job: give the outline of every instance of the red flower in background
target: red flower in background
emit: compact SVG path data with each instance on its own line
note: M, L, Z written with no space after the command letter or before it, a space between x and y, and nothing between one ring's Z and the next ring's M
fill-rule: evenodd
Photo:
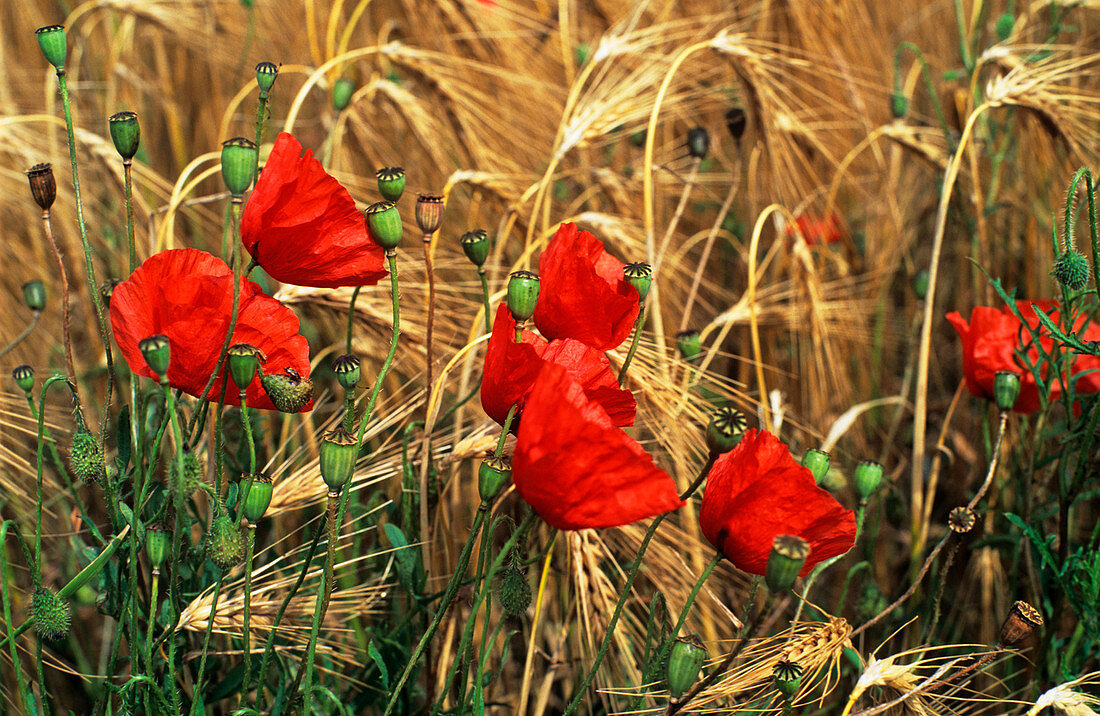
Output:
M561 225L539 258L540 293L533 318L537 327L547 339L572 338L601 351L610 350L620 345L629 334L639 313L639 300L637 290L622 278L624 265L605 251L603 244L589 232L579 231L574 224L566 223Z
M842 240L844 236L839 216L832 212L823 216L804 214L796 219L797 228L791 225L787 226L785 231L788 241L794 241L796 233L800 233L808 246L813 246L822 244L826 245L836 243Z
M700 525L705 536L728 559L741 570L756 575L764 575L774 538L785 534L799 537L811 544L811 552L800 574L804 576L818 563L847 551L854 545L856 530L854 512L843 508L831 494L817 486L810 470L796 462L785 445L771 433L754 429L747 431L739 446L718 458L708 475L699 516Z
M520 496L551 526L565 530L620 526L682 507L672 477L656 466L639 444L614 425L606 412L599 404L588 399L582 387L562 366L548 363L541 370L528 396L513 458L513 481Z
M132 372L145 377L156 378L145 362L137 343L147 337L162 334L168 336L171 354L168 376L170 385L198 398L216 365L230 321L233 296L233 274L224 261L203 251L188 248L164 251L150 257L114 290L110 304L111 322L115 338ZM267 361L260 368L265 373L282 373L287 367L308 378L310 367L308 342L299 333L299 321L295 314L276 300L264 294L257 284L242 278L237 323L230 343L249 343L264 352ZM254 380L246 392L249 407L275 410L274 406L258 380ZM205 397L212 401L219 401L224 370ZM225 404L239 405L237 387L230 386L225 395Z
M371 236L364 215L357 209L349 192L326 172L310 150L303 151L301 144L289 133L280 133L244 209L241 225L242 243L256 262L272 277L285 283L322 288L373 285L388 274L384 266L384 252Z
M518 403L521 411L543 366L552 363L562 366L581 386L586 398L602 406L615 426L633 425L636 407L635 399L630 391L621 389L605 354L572 339L546 341L531 331L524 331L520 343L513 341L516 323L507 306L500 304L487 350L480 394L484 411L502 426L512 405ZM519 423L513 421L513 431Z
M1017 348L1027 354L1030 363L1039 364L1040 351L1027 327L1023 326L1007 307L998 308L978 306L973 308L969 322L956 311L946 315L960 336L963 346L963 370L967 388L973 395L992 399L994 378L996 371L1007 370L1018 372L1021 382L1021 390L1013 411L1024 413L1032 413L1041 407L1039 388L1030 370L1016 355ZM1034 310L1037 306L1055 321L1059 321L1059 302L1052 300L1037 301L1017 301L1016 305L1029 327L1038 328L1040 324ZM1093 393L1100 390L1100 373L1094 372L1078 377L1075 387L1078 393ZM1079 356L1073 361L1072 374L1100 369L1100 358L1089 356ZM1090 324L1079 337L1084 340L1100 340L1100 325ZM1051 383L1048 397L1052 402L1061 396L1062 388L1061 381L1055 380ZM1047 354L1053 350L1053 340L1043 328L1039 342ZM1088 319L1082 315L1073 327L1081 331Z

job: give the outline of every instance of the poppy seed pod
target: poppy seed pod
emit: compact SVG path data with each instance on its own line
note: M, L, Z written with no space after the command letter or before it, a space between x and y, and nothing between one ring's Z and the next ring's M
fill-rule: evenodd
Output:
M799 537L791 535L780 535L774 538L771 552L768 559L765 575L765 580L768 587L773 593L779 593L789 588L794 584L810 553L811 549L808 542Z
M50 163L40 163L31 167L27 172L32 197L43 211L48 211L52 206L56 198L56 182Z
M498 601L507 613L513 616L519 616L525 613L532 600L532 590L525 574L514 563L504 570L500 578L498 593Z
M18 387L26 393L30 393L34 385L34 371L32 367L28 365L21 365L12 370L12 376Z
M164 335L154 335L139 341L138 346L146 363L155 374L162 377L166 376L170 363L170 348L169 339Z
M251 477L252 482L244 496L241 509L244 518L250 527L254 527L263 517L270 504L273 493L273 484L271 479L268 475L261 473L254 473ZM242 475L242 483L247 484L249 475Z
M223 571L229 570L243 559L245 548L245 539L237 524L224 513L215 516L211 523L207 533L204 546L207 557Z
M69 604L56 593L38 585L33 594L31 608L33 625L40 636L47 640L59 640L68 634L71 626L71 609Z
M158 571L168 557L171 546L171 533L165 525L158 523L147 528L145 534L145 550L153 570Z
M623 271L624 279L637 290L639 297L639 302L644 301L650 289L652 282L652 268L648 263L640 262L625 264Z
M258 156L257 146L251 141L245 138L238 137L223 142L221 154L221 166L224 183L234 198L240 198L251 184L255 173Z
M388 167L377 170L376 175L379 191L385 200L391 202L395 202L402 196L406 181L405 173L402 167Z
M725 118L727 129L735 141L739 143L745 131L747 124L747 118L744 110L738 107L733 107L725 112Z
M1044 625L1044 620L1039 611L1026 602L1016 601L1012 606L1000 629L998 643L1004 647L1015 647L1021 644L1039 628Z
M865 501L875 494L881 484L883 475L883 468L881 464L870 460L863 460L857 464L854 473L853 480L856 492L861 501Z
M366 216L371 233L378 244L387 251L395 250L402 238L402 224L400 214L393 201L384 201L371 204L366 210Z
M976 525L976 516L973 510L965 506L960 506L955 508L949 513L948 520L948 525L952 531L961 534L968 532Z
M358 454L358 443L355 437L341 427L337 428L324 434L321 442L319 459L321 476L332 493L338 493L351 479Z
M508 461L501 457L491 457L481 463L478 473L478 483L479 495L482 502L487 503L496 498L511 479L512 467Z
M255 67L256 79L261 95L266 96L276 81L279 71L279 66L269 61L264 61L259 63Z
M477 229L463 234L460 239L460 243L463 250L468 259L477 267L482 267L487 260L490 247L487 232L483 229Z
M790 700L798 691L802 683L803 669L798 663L784 659L776 663L773 672L773 677L776 688L784 697L785 699Z
M676 345L682 359L689 362L694 361L702 354L701 336L698 330L690 329L677 333L675 337Z
M538 300L540 288L540 280L538 275L529 271L521 270L510 273L506 296L506 303L517 323L529 320L534 313Z
M123 111L112 115L108 119L110 135L116 150L125 161L131 161L140 146L140 127L137 114L131 111Z
M293 413L302 411L312 399L313 385L311 380L303 377L295 370L289 367L284 369L284 373L268 374L261 374L261 385L277 410L282 412Z
M705 158L708 152L710 144L709 134L705 128L701 127L693 127L688 131L687 138L687 146L689 154L693 158L701 160Z
M67 52L67 40L63 25L49 25L35 29L36 38L43 54L49 63L59 72L63 71Z
M685 637L677 638L674 642L669 654L667 669L667 681L670 694L673 698L680 698L696 681L707 655L705 647L697 635L692 634Z
M340 384L347 392L355 389L359 382L361 373L361 364L359 359L355 355L346 354L337 357L332 361L331 368Z
M1005 412L1012 410L1018 400L1021 389L1021 382L1019 374L1013 371L997 371L994 376L993 393L995 403L1000 411Z
M114 290L121 282L121 280L115 279L107 279L100 284L99 289L100 296L104 303L105 307L109 309L111 299L113 296Z
M79 428L73 435L70 451L70 462L74 473L82 483L102 482L106 477L106 467L102 448L97 438L85 428Z
M815 480L818 485L822 484L829 472L831 459L829 454L823 451L816 449L810 449L805 453L801 463L805 467L809 469L813 475Z
M1089 273L1089 263L1085 256L1074 249L1070 248L1055 260L1051 274L1059 284L1073 290L1081 290L1087 286Z
M345 110L349 105L355 89L354 83L349 78L340 78L333 84L332 95L333 108L338 112Z
M247 344L234 344L228 348L227 353L228 370L233 381L241 391L245 391L255 378L260 366L266 359L262 351L254 346Z
M415 206L415 220L420 230L426 235L434 233L442 223L444 211L443 195L419 194Z
M47 299L45 286L41 280L33 280L23 284L22 288L23 294L26 305L33 311L40 312L45 308Z
M722 407L713 412L706 429L706 443L709 451L712 455L716 455L728 452L738 445L747 427L747 422L743 413L732 408Z

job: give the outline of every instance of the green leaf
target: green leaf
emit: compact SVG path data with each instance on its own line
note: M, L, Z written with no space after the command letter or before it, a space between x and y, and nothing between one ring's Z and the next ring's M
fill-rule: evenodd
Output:
M384 661L380 653L371 639L368 645L368 653L372 660L378 668L384 685L387 690L390 688L390 682L388 670Z
M1022 530L1039 552L1042 558L1040 569L1048 563L1057 572L1058 570L1057 561L1048 546L1047 539L1040 534L1020 517L1012 513L1005 513L1005 518Z

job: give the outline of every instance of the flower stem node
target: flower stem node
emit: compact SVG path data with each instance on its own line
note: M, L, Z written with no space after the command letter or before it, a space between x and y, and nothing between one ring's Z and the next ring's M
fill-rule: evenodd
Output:
M460 243L463 250L468 259L476 266L480 268L484 265L488 257L490 246L487 232L483 229L477 229L464 233L460 238Z
M61 599L59 595L51 590L39 586L35 588L32 600L31 610L34 628L43 639L54 641L64 638L69 632L71 624L71 608L67 601Z
M279 71L279 66L269 61L265 61L258 63L255 67L256 79L261 95L266 96L273 86L277 78Z
M42 281L37 279L25 283L22 287L23 294L26 305L34 312L40 312L45 309L47 300L45 287Z
M1044 625L1043 617L1036 608L1023 601L1016 601L1013 605L1000 630L998 642L1003 647L1015 647L1021 644L1037 630Z
M434 233L440 226L443 220L444 210L443 196L434 194L419 194L415 206L415 220L422 233L426 235Z
M169 488L181 500L185 499L194 493L204 478L203 468L198 458L185 442L182 451L182 455L178 462L175 458L170 462L169 471Z
M796 662L785 659L778 661L773 670L773 677L776 688L787 700L792 699L801 686L803 674L803 668Z
M108 117L109 129L113 144L123 160L130 161L135 155L140 145L140 127L137 113L130 111L122 111Z
M300 411L312 400L313 384L310 379L302 377L298 372L291 368L285 368L283 373L267 374L260 374L261 385L276 408L280 411L290 413L295 413Z
M993 391L995 403L1001 412L1011 411L1015 406L1021 391L1021 380L1019 374L1013 371L996 371L994 379Z
M48 211L52 206L56 198L56 182L50 163L41 163L33 166L27 171L27 175L33 199L43 211Z
M747 124L747 118L743 109L739 107L733 107L725 112L725 118L727 129L735 141L739 144L744 134Z
M540 287L540 280L538 275L530 271L521 270L510 273L506 296L506 303L514 318L518 322L523 322L531 318L534 313L538 300Z
M513 563L503 571L500 579L498 599L501 605L507 613L513 616L520 616L526 613L532 599L532 591L526 576L520 568Z
M227 349L227 362L230 375L234 383L240 391L245 391L253 381L262 363L266 362L266 356L261 350L249 344L234 344Z
M708 653L698 635L691 634L675 640L669 654L667 670L667 682L671 697L677 699L687 692L696 681Z
M34 386L34 377L35 373L32 367L24 364L17 367L12 371L12 376L18 387L26 393L30 393Z
M693 127L688 131L687 138L687 146L689 154L693 158L701 160L705 158L708 152L710 144L709 134L705 128L701 127Z
M739 444L747 426L747 422L743 413L730 407L723 407L714 411L706 429L706 442L709 452L713 455L719 455L730 451Z
M1089 263L1085 256L1074 249L1070 248L1055 260L1051 274L1059 284L1074 291L1083 289L1087 286L1089 273Z
M270 504L273 493L273 485L272 480L268 475L261 473L256 473L252 475L242 475L241 482L246 485L251 476L252 483L243 499L242 506L242 514L247 523L251 526L256 525L263 517Z
M330 492L337 493L351 480L356 460L358 456L358 443L354 436L345 430L341 425L336 428L324 434L320 447L320 469L321 475Z
M222 177L227 188L235 199L239 199L250 186L254 177L258 154L257 145L245 138L238 137L225 141L222 146L221 159Z
M855 490L861 501L866 501L875 494L881 485L883 477L883 468L881 464L870 460L863 460L858 463L855 469L853 479Z
M84 485L96 482L102 483L106 477L106 467L102 448L97 438L85 428L81 427L74 433L70 449L70 461L74 473Z
M378 244L387 251L396 249L402 239L402 226L400 214L393 201L389 200L372 204L366 209L366 216L371 233Z
M810 470L817 484L821 485L826 478L829 472L831 459L829 453L816 449L810 449L805 454L802 460L802 465Z
M625 264L623 271L624 273L624 280L631 284L637 291L639 296L639 302L643 302L648 294L652 283L652 268L648 263L640 262Z
M67 40L63 25L49 25L35 29L36 38L43 54L49 63L59 72L63 71L67 52Z
M780 535L774 538L772 549L768 558L765 576L765 580L768 587L773 593L780 593L793 586L810 553L810 546L808 542L799 537L791 535Z
M240 563L243 558L245 549L245 541L244 536L236 523L227 515L223 513L215 516L206 535L205 546L206 555L221 570L226 571Z
M376 174L379 192L383 197L385 201L394 202L398 201L402 195L405 187L406 179L403 167L385 167L377 171Z
M976 525L976 516L973 510L965 506L960 506L955 508L949 513L948 520L948 525L954 533L962 534L970 531Z
M478 475L478 483L479 495L482 502L489 503L497 497L511 479L512 469L511 463L502 457L492 457L483 461L479 468Z
M159 334L142 339L138 345L144 359L149 368L158 376L166 376L170 363L170 344L167 336Z
M147 528L145 534L145 549L152 569L159 570L168 558L171 547L171 533L163 523L157 523Z
M337 112L341 112L346 109L349 105L355 89L355 85L353 81L343 77L336 80L333 86L332 93L332 101L333 107Z
M699 358L702 352L701 335L698 330L693 329L689 329L677 333L675 337L676 345L681 359L687 362L692 362Z
M331 368L336 376L338 382L345 391L351 391L355 389L359 382L361 374L361 364L359 359L354 355L346 354L337 357L332 361Z

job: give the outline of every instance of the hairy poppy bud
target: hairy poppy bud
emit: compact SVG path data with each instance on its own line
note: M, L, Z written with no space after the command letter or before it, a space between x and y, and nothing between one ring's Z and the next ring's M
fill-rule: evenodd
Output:
M736 142L740 143L741 138L744 134L747 124L747 119L744 110L738 107L733 107L725 112L725 118L727 129Z
M259 63L255 67L256 79L261 95L266 96L276 81L279 71L279 66L269 61L264 61Z
M514 318L518 323L530 319L534 312L538 299L540 287L540 281L538 275L529 271L521 270L510 273L506 296L506 303Z
M221 159L222 177L227 188L233 197L240 198L251 184L254 177L258 155L257 147L253 142L245 138L238 137L224 142L222 146Z
M743 413L732 408L723 407L714 411L706 429L706 443L709 451L712 455L716 455L728 452L739 444L747 426L747 422Z
M385 201L372 204L366 209L366 215L371 233L377 243L385 250L390 251L396 249L402 238L402 224L400 214L393 201Z
M1004 42L1010 37L1015 25L1015 19L1011 12L1005 12L996 20L996 33L1000 42Z
M170 364L170 346L168 337L164 335L155 335L142 339L139 343L139 348L149 368L158 376L165 376Z
M73 435L70 451L70 462L74 473L82 483L102 482L106 477L106 467L102 448L97 438L85 428L79 428Z
M33 311L40 312L45 308L47 299L45 286L41 280L33 280L23 284L22 288L23 294L26 305Z
M56 182L50 163L40 163L31 167L27 172L32 197L43 211L49 210L56 199Z
M948 520L948 525L952 531L960 534L968 532L973 528L976 522L976 516L973 510L965 506L960 506L955 508L949 513Z
M157 523L147 528L145 532L145 549L152 569L159 572L160 568L168 558L171 546L171 533L163 523Z
M823 451L816 449L810 449L805 454L802 460L802 465L810 470L814 478L818 485L822 484L828 474L830 467L830 455Z
M341 427L323 434L320 450L320 470L322 478L332 493L338 493L351 479L358 454L358 443L355 437Z
M228 368L233 381L241 391L245 391L255 378L261 364L267 360L265 354L254 346L247 344L234 344L228 348L227 353Z
M261 374L261 385L277 409L282 412L293 413L301 411L312 399L313 385L312 381L303 377L291 368L285 368L284 373L268 374Z
M186 443L182 447L182 454L179 460L172 458L169 464L169 489L180 498L185 498L192 495L204 478L203 468L198 458Z
M1012 410L1016 403L1020 393L1021 387L1020 376L1014 371L996 371L994 379L993 392L996 405L1000 411L1005 412Z
M223 571L229 570L243 559L245 548L245 539L237 524L225 514L217 514L211 522L205 541L205 551L208 558Z
M355 355L346 354L337 357L332 361L331 368L335 374L340 385L347 391L354 390L359 383L361 371L361 364L359 359Z
M125 161L132 160L138 149L140 141L140 128L137 114L131 111L124 111L111 115L108 120L110 134L116 150Z
M697 635L693 634L675 640L669 654L667 670L667 681L670 694L673 698L679 698L690 689L697 679L707 655L705 647Z
M624 267L624 279L629 283L637 290L640 302L644 300L648 294L652 283L652 268L648 263L640 262L626 264Z
M71 624L71 608L67 601L61 599L59 594L38 585L34 592L31 605L32 621L35 629L42 638L48 640L57 640L66 636L69 632Z
M514 564L510 564L502 573L499 584L498 601L507 613L514 616L518 616L525 613L532 599L532 591L525 574Z
M1044 625L1044 620L1039 611L1029 604L1022 601L1016 601L1013 605L1000 630L998 642L1003 647L1014 647L1019 645L1027 639L1031 634Z
M415 221L423 234L432 234L438 229L442 222L444 211L443 196L434 194L419 194L415 206Z
M909 104L909 99L902 91L893 91L890 96L890 103L891 113L894 119L903 119L908 114Z
M883 468L881 464L867 459L857 464L853 479L856 492L861 501L865 501L875 494L881 484L883 475Z
M479 267L483 266L487 259L490 247L487 232L483 229L477 229L463 234L460 239L461 246L468 259L475 265Z
M243 498L241 512L249 526L255 526L263 517L270 504L273 493L273 484L271 479L268 475L261 473L251 475L252 482ZM242 475L242 483L248 484L249 475Z
M797 578L810 553L810 544L800 537L789 535L780 535L774 538L772 549L768 559L765 576L765 580L770 590L775 593L781 592L791 587Z
M1089 263L1085 256L1074 249L1070 248L1055 260L1051 274L1060 284L1072 290L1081 290L1087 286L1089 271Z
M693 361L700 356L702 351L701 336L698 330L690 329L677 333L675 337L676 345L682 359L689 362Z
M487 503L496 498L507 484L511 477L512 469L511 464L503 458L493 457L483 461L479 468L478 477L479 494L481 501Z
M334 109L338 112L345 110L349 105L355 89L354 83L349 78L340 78L335 81L332 91L332 101Z
M404 170L400 167L387 167L378 170L376 173L379 191L385 200L391 202L396 202L401 196L405 187L406 179Z
M21 365L12 370L12 375L18 387L26 393L30 393L34 385L34 377L35 373L32 367L28 365Z
M63 25L49 25L35 29L36 38L43 54L49 63L58 71L63 71L67 52L67 40Z
M803 673L803 669L798 663L784 659L776 663L773 672L774 683L778 691L783 695L785 699L791 699L798 691L801 685Z
M687 136L687 147L690 156L696 159L701 159L705 158L708 152L710 144L709 134L705 128L701 127L694 127L689 130Z

